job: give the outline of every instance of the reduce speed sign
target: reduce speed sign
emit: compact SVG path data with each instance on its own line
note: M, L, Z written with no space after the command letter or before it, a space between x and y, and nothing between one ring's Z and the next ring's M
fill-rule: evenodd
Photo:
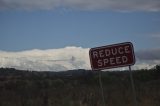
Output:
M106 69L120 67L127 66L135 64L135 57L134 53L133 44L130 42L126 42L122 43L116 44L105 46L93 48L91 48L89 52L91 67L93 70Z

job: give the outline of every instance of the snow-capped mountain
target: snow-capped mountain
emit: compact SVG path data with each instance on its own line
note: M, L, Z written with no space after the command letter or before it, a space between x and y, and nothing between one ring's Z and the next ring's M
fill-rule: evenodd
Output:
M66 47L64 48L59 49L39 50L37 49L24 51L14 52L0 51L0 67L9 68L14 68L24 70L46 71L62 71L76 69L91 69L90 65L89 54L89 48L75 47ZM160 64L160 53L159 55L160 49L154 49L156 50L151 50L139 51L135 52L136 58L136 64L131 68L134 69L146 69L153 68L156 64ZM123 67L119 70L124 70L128 69L128 67ZM111 70L115 70L113 69L111 69ZM119 69L115 69L116 70L117 70Z
M67 48L59 49L41 50L36 50L38 49L33 50L17 52L8 52L0 51L0 67L6 67L20 69L24 70L28 70L47 71L61 71L75 69L89 69L89 58L88 53L89 49L84 49L80 47L65 47Z

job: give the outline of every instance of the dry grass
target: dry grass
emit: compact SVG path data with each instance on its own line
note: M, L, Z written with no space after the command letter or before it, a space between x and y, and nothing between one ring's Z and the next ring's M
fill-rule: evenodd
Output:
M0 106L103 106L103 104L97 74L92 75L91 77L85 76L86 77L69 78L65 78L61 77L57 78L47 77L36 77L32 74L34 76L26 77L18 77L15 75L10 76L8 75L4 76L3 77L1 73L0 86ZM105 72L102 76L102 80L104 89L105 101L106 106L133 106L133 102L132 91L128 72ZM132 75L134 75L138 105L141 106L160 106L160 77L155 77L155 72L156 71L137 71ZM157 76L157 71L156 75Z

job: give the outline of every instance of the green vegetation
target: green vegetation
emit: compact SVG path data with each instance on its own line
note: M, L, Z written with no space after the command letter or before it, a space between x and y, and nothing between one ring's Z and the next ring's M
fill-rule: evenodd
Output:
M98 79L99 81L98 72L92 72L88 70L72 70L65 72L46 72L24 71L7 68L0 68L0 106L102 106L102 99ZM102 72L102 80L104 91L106 106L133 106L132 93L131 85L128 71L114 71L112 72ZM138 103L139 106L160 106L160 67L158 64L154 69L148 70L137 70L133 71L133 76L135 83L136 90Z

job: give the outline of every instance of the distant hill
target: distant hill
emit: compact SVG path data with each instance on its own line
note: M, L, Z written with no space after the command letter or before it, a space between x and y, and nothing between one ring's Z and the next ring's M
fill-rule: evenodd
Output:
M40 72L36 71L18 70L11 68L0 68L0 106L102 106L102 99L99 84L99 73L88 70L78 69L80 70L71 70L59 72L55 72L45 71ZM105 102L106 106L133 106L132 91L130 82L129 71L106 71L102 73L102 81L104 90ZM149 70L134 70L133 73L138 103L139 106L160 106L160 100L159 102L160 94L160 69L158 66L154 68Z

